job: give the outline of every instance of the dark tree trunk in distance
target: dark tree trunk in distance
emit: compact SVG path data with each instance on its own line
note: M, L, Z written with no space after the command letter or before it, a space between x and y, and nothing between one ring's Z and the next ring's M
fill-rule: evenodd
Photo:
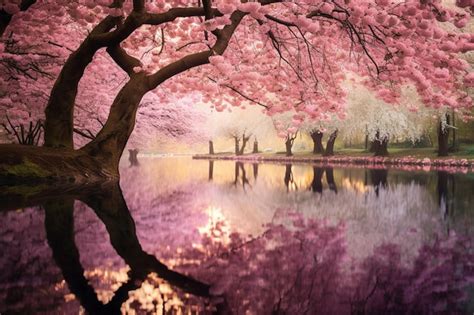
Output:
M377 130L376 136L371 146L371 152L374 152L374 156L387 156L389 155L388 150L388 142L389 140L387 136L381 137L379 132Z
M330 136L327 142L326 149L324 153L324 156L333 156L334 154L334 145L338 134L338 130L335 130Z
M256 138L253 144L253 149L252 153L257 154L255 153L259 153L258 144L258 140L257 142Z
M443 125L441 121L440 120L438 127L438 156L448 156L449 146L448 147L449 137L449 130L447 126L446 125L443 129ZM450 120L450 119L449 115L446 115L446 124L449 124Z
M286 156L291 156L293 155L292 150L293 145L295 140L297 136L297 131L294 135L288 134L285 140Z
M235 155L240 155L239 144L239 140L240 142L239 138L234 136L235 146Z
M242 155L244 154L245 148L248 142L249 141L251 136L249 135L250 136L245 136L245 132L242 137L242 145L241 147L238 155Z
M313 141L313 154L320 154L324 152L324 148L322 143L323 133L318 130L319 131L312 131L310 134L311 137Z
M213 141L209 141L209 154L212 155L214 154L214 148Z

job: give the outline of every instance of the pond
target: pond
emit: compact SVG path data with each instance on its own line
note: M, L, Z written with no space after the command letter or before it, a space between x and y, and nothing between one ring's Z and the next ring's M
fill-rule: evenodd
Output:
M239 314L474 314L474 174L443 171L404 171L395 169L343 167L333 168L326 165L308 165L255 164L226 161L193 160L189 157L140 157L138 161L122 161L121 181L88 188L51 187L45 194L43 187L23 188L4 187L0 198L0 314L149 314L157 313L190 314L228 313Z

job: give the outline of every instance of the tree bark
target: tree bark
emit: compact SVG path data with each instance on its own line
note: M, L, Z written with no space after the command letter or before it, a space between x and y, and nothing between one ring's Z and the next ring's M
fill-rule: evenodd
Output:
M213 141L209 141L209 154L212 155L214 154L214 148Z
M107 120L104 126L94 140L81 149L79 149L97 159L102 164L107 164L112 166L118 174L118 167L121 155L134 128L137 109L142 98L148 90L143 84L144 74L140 74L132 77L119 92L113 103Z
M440 121L438 125L438 156L448 156L449 154L449 143L448 145L449 139L449 130L447 126L444 126L444 129L443 127L443 123ZM446 124L449 124L450 120L450 116L446 114Z
M338 130L336 129L330 136L327 142L326 149L324 152L324 156L333 156L334 154L334 145L338 134Z
M313 141L313 154L320 154L324 152L324 148L322 143L322 139L324 134L318 130L319 131L312 131L310 134L311 137Z

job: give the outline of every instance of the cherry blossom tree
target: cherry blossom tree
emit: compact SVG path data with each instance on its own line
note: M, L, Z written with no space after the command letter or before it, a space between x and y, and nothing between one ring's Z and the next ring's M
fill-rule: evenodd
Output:
M387 0L365 1L300 1L289 3L276 0L261 0L257 2L223 1L204 1L198 5L183 6L180 1L164 2L105 0L96 3L92 1L40 2L21 8L15 0L2 3L2 10L8 14L0 48L1 57L9 54L3 41L5 34L19 42L56 47L65 62L61 67L52 66L55 80L45 106L45 147L73 149L74 117L76 103L80 103L81 86L91 93L98 82L94 77L101 77L102 84L110 84L108 74L118 72L124 80L115 77L119 87L116 95L103 100L111 106L104 125L92 141L69 155L60 154L62 161L74 168L69 156L80 157L90 165L100 163L107 166L100 175L91 170L94 176L118 176L118 161L134 128L138 106L146 94L153 93L164 103L170 95L177 97L196 91L203 93L205 101L217 100L243 107L249 102L260 105L269 115L292 110L316 117L324 113L341 111L346 94L342 86L347 72L355 72L364 79L363 83L386 102L393 103L399 98L401 85L413 84L424 104L433 107L443 106L469 108L473 101L460 87L473 85L469 66L457 53L473 50L472 35L440 28L443 22L462 29L469 20L470 5L458 0L458 7L446 7L440 0L395 2ZM43 149L35 151L35 155L56 152ZM44 22L45 16L54 17L53 21ZM38 82L44 91L49 85ZM103 57L109 62L96 62Z
M435 111L425 107L417 100L415 95L406 90L400 98L400 103L395 105L386 104L381 100L377 99L370 91L359 85L353 85L351 89L354 92L348 97L347 116L341 125L341 132L346 139L353 139L365 135L372 143L375 155L388 155L387 147L389 139L408 140L415 142L423 136L427 134L430 123L433 118Z

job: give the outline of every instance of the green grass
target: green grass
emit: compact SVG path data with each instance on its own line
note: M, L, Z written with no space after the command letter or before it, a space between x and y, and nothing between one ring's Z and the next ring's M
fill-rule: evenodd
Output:
M453 158L464 159L474 159L474 144L462 144L458 151L450 153L449 157L437 157L436 147L414 148L406 148L400 147L388 148L389 153L389 157L408 157L423 158L427 157L433 159L449 159ZM364 149L357 148L335 148L335 155L338 156L367 157L373 156L373 153L365 151ZM312 152L294 152L294 156L300 157L313 156ZM283 155L286 153L285 152L271 152L261 153L261 155L268 156L275 155Z
M436 147L413 148L399 147L388 147L389 157L393 157L397 158L402 157L406 157L423 158L427 157L431 159L450 159L454 158L461 159L474 159L474 144L462 144L458 151L450 153L448 157L437 157ZM335 148L334 152L336 156L366 157L370 157L374 154L363 149L359 148ZM280 151L276 152L260 152L258 155L265 157L278 156L283 156L287 153L284 151ZM314 156L311 151L306 151L302 152L293 152L294 157L307 157ZM215 156L224 155L233 155L233 152L216 152ZM249 152L244 155L250 154ZM319 154L315 156L321 156Z
M422 158L426 157L431 158L439 158L444 159L457 158L461 159L466 158L474 158L474 144L464 144L466 145L461 145L458 151L450 153L449 157L438 157L437 155L436 148L432 147L422 148L388 148L389 156L394 157L407 157L409 156L418 158ZM360 149L342 148L334 151L336 155L359 156L371 156L374 154Z

